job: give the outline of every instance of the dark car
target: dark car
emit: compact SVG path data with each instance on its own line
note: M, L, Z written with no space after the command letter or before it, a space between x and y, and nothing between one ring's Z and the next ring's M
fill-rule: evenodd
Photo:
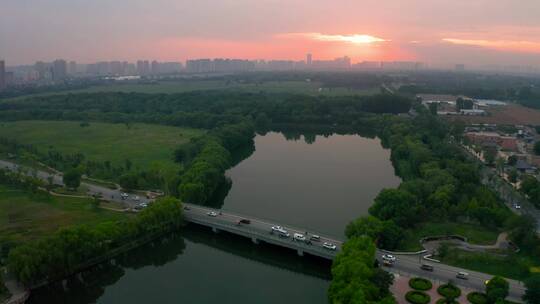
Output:
M239 221L238 219L237 225L244 224L249 224L252 222L248 219L240 219Z
M432 265L428 264L423 264L419 267L423 270L429 271L433 271L434 269L434 267Z

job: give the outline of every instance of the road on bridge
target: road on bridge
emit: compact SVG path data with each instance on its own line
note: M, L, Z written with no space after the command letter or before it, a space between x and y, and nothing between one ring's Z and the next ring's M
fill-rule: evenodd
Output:
M387 271L396 273L407 274L414 276L424 277L441 282L453 281L456 285L474 289L484 292L485 286L485 281L491 279L492 275L467 270L439 263L426 262L420 254L413 255L395 254L397 259L392 267L384 267ZM248 219L252 222L249 224L250 228L260 231L262 233L270 233L271 227L278 224L268 220L262 220L217 209L213 209L191 204L182 204L188 208L184 211L187 216L197 216L210 218L209 212L216 212L217 216L212 218L217 221L221 221L231 225L236 223L241 219ZM152 201L144 197L140 197L138 201L134 200L135 194L129 194L129 199L121 200L121 190L116 190L93 184L81 182L89 190L89 194L100 194L102 199L110 201L120 202L132 208L141 203L148 203ZM525 289L521 282L514 280L508 280L510 284L510 291L509 300L516 301L521 301L521 297L524 293ZM52 174L38 170L24 168L27 174L31 175L34 174L39 178L46 181L52 175L55 184L63 185L62 176L58 174ZM329 238L319 234L321 237L321 242L313 242L313 246L320 246L324 242L330 242L337 246L336 253L341 249L342 241L334 238ZM14 171L19 171L23 168L19 165L8 161L0 160L0 167ZM291 234L296 233L305 234L307 230L292 227L287 225L281 225ZM456 278L456 274L461 271L465 271L469 273L469 280L461 280ZM420 267L424 262L434 266L434 272L422 271ZM382 263L381 256L387 252L381 250L377 250L377 259ZM315 233L307 231L309 235Z

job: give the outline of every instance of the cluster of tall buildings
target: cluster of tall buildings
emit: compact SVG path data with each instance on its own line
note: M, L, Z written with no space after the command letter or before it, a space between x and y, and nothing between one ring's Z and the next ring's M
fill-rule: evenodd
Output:
M143 60L139 60L135 63L131 63L126 61L106 61L88 64L77 69L77 74L81 76L83 75L94 76L130 76L134 75L145 76L177 73L182 71L182 63L178 62L163 62Z
M307 54L306 60L297 61L289 60L255 60L233 59L224 59L220 58L214 59L202 59L188 60L186 63L186 72L191 73L234 72L265 71L277 71L300 70L345 70L351 68L351 62L350 58L346 56L330 60L313 60L312 54Z
M49 62L38 61L34 65L11 67L7 72L4 60L0 62L0 90L12 84L33 84L44 85L61 83L68 79L88 77L110 77L135 76L150 77L180 73L228 73L262 71L336 71L359 70L390 70L413 71L425 68L421 62L363 62L351 65L351 59L346 56L328 60L315 60L312 54L306 54L305 59L300 61L290 60L255 60L218 58L214 59L199 59L187 60L185 68L181 62L163 62L144 60L139 60L135 62L121 61L104 61L87 64L79 64L74 61L59 59Z

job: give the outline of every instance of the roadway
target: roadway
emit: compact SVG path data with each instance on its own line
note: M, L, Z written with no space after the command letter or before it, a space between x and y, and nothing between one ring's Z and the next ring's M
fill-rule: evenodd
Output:
M254 235L269 237L273 240L279 239L279 245L288 245L282 242L291 242L291 246L284 246L290 248L302 246L313 246L317 250L321 249L324 242L328 242L336 245L337 249L332 255L340 251L343 241L328 237L316 232L276 223L269 220L259 219L221 210L190 204L183 204L185 217L187 221L198 219L196 222L204 224L212 222L223 227L237 227L237 222L241 219L249 219L251 224L241 224L245 231L250 231ZM397 273L429 278L441 282L447 282L451 280L458 286L484 291L484 282L492 277L492 275L467 270L439 263L427 262L435 267L432 272L421 270L420 266L426 262L420 254L414 255L394 254L397 258L392 267L384 267L387 271ZM134 200L135 194L130 194L128 199L121 199L122 191L84 182L82 182L90 194L99 194L105 200L123 203L128 208L132 208L141 203L149 203L152 201L141 196L138 201ZM0 167L14 171L22 171L46 181L52 176L55 184L63 185L61 174L53 174L38 170L22 168L18 165L8 161L0 160ZM521 282L514 280L508 280L510 284L510 294L508 299L519 302L525 290ZM314 242L310 245L300 243L292 240L293 233L297 233L310 235L316 234L321 237L321 242ZM273 225L280 225L290 233L290 237L286 239L270 234ZM456 274L461 271L469 272L469 280L456 279ZM381 257L386 251L377 250L377 258L382 265ZM207 214L212 211L218 214L214 218ZM322 249L328 253L327 249Z

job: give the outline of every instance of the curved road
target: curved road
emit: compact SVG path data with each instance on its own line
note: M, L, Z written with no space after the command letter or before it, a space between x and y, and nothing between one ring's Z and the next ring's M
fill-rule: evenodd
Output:
M485 281L490 279L493 275L466 270L469 274L469 280L456 279L456 274L464 270L460 268L438 263L426 262L420 254L414 255L394 254L397 258L392 267L384 267L387 271L429 278L433 280L445 283L451 280L457 285L481 291L485 290ZM210 217L206 214L212 210L218 214L215 218L216 221L220 221L231 225L236 224L239 219L246 218L252 222L248 225L252 228L262 232L270 232L273 225L280 225L266 220L261 220L228 212L223 211L190 204L183 204L187 209L183 211L188 215L205 216ZM129 194L129 198L125 200L121 200L121 191L108 188L84 182L80 183L89 189L89 194L100 194L103 200L119 202L123 203L129 208L134 208L137 204L151 202L151 200L141 196L138 201L133 200L134 194ZM62 176L58 174L51 174L43 171L25 168L21 168L21 166L8 161L0 160L0 167L14 171L18 171L25 170L26 174L33 175L45 181L52 176L54 184L63 185ZM508 299L512 301L520 302L525 290L521 282L514 280L508 280L510 284L510 294ZM329 242L337 245L337 252L341 249L342 241L324 237L321 235L321 242L313 242L312 246L320 246L324 242ZM305 230L285 225L281 225L291 234L290 240L293 233L298 233L305 234ZM424 262L435 266L432 272L421 270L420 267ZM381 257L385 252L377 249L377 259L382 263ZM307 231L309 235L314 233Z

